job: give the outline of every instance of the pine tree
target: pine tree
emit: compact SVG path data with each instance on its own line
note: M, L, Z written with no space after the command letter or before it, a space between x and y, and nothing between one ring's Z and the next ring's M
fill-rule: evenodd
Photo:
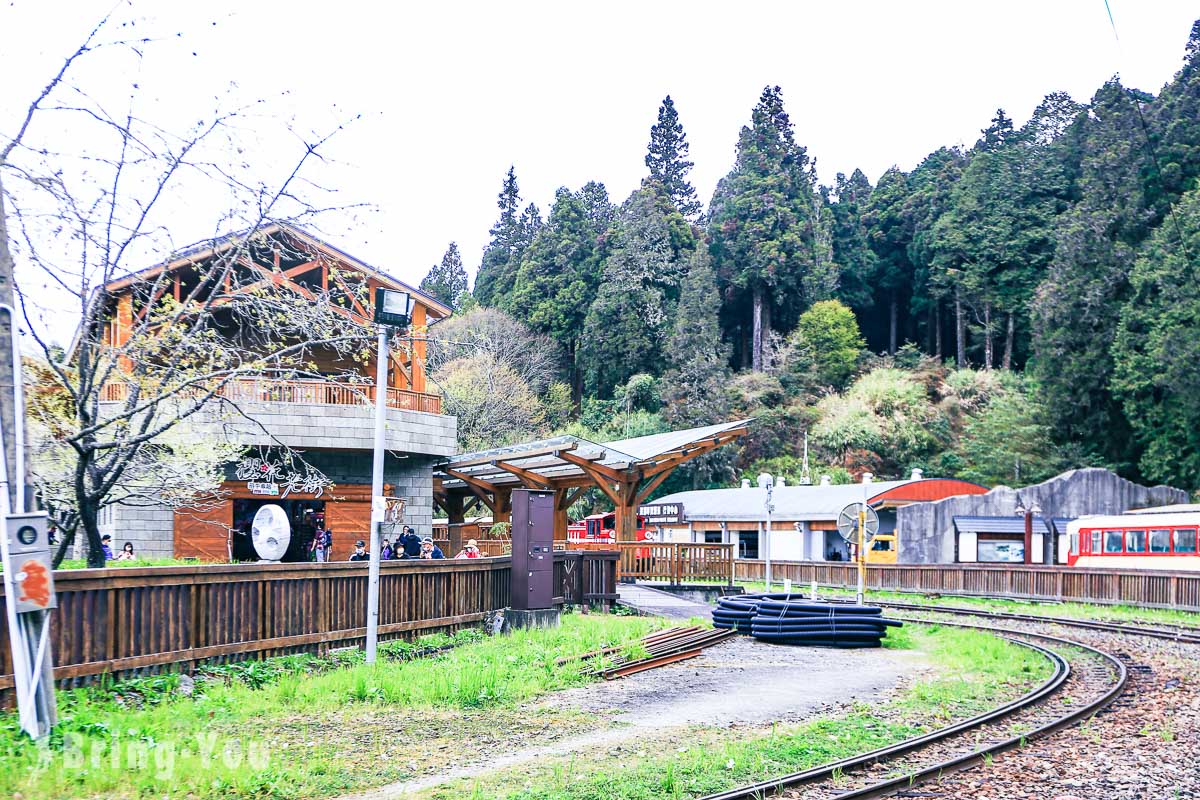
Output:
M731 412L730 392L729 347L724 341L715 309L720 300L710 256L705 247L697 247L691 257L688 271L682 283L678 308L665 349L665 358L668 368L661 381L661 395L664 403L663 416L672 429L687 428L719 423L728 419ZM710 483L717 475L730 473L732 455L729 448L721 448L713 453L698 458L683 468L678 484L695 489Z
M666 417L673 427L691 427L719 422L726 418L730 407L726 389L729 378L729 346L724 342L715 309L720 301L714 271L707 249L700 247L693 252L687 274L683 279L677 313L665 349L667 371L663 378L663 396Z
M663 101L658 112L658 123L651 128L651 136L645 161L650 173L650 179L662 185L679 211L686 218L694 220L702 210L694 189L687 179L687 174L694 165L688 158L689 145L672 98L668 95Z
M912 224L908 211L911 193L908 176L893 166L883 174L875 187L861 204L862 222L874 260L873 264L863 259L865 278L860 278L853 272L843 275L843 283L860 286L858 293L844 295L861 316L863 329L876 351L885 349L892 354L897 350L903 293L912 291L913 266L908 255L912 239Z
M1157 229L1129 276L1133 291L1122 312L1113 348L1114 366L1112 387L1143 450L1139 463L1141 473L1149 480L1187 488L1200 487L1200 339L1194 333L1200 329L1200 188L1183 195L1172 216Z
M622 205L616 222L606 235L606 256L599 290L589 309L580 346L580 363L586 393L607 398L613 389L638 373L659 373L662 365L662 348L679 293L679 286L696 241L691 229L660 184L648 182Z
M1058 441L1088 447L1093 457L1127 468L1137 461L1138 448L1119 402L1109 389L1114 367L1110 350L1122 307L1130 293L1129 276L1138 250L1156 219L1147 199L1144 178L1152 171L1136 104L1145 98L1112 80L1096 93L1081 132L1075 191L1080 200L1057 221L1057 241L1051 265L1033 300L1035 370Z
M462 296L466 293L468 279L456 242L451 242L440 263L433 266L420 285L421 290L453 310L458 308Z
M489 231L491 239L484 252L475 282L474 295L480 304L487 306L499 305L501 300L512 288L516 271L519 266L521 237L521 221L517 216L520 198L515 169L510 165L498 197L499 218Z
M761 372L773 319L786 329L810 303L830 297L837 288L837 272L832 256L831 215L815 188L815 169L804 147L796 144L790 119L784 109L780 87L766 87L753 112L751 125L741 130L735 167L718 185L710 210L711 250L720 281L742 296L734 301L742 309L749 300L748 319L742 322L743 337L749 345L751 369Z
M834 259L840 269L839 296L846 304L858 311L868 311L873 305L878 258L870 246L869 233L863 216L871 195L870 182L861 170L856 169L848 179L842 172L837 174L834 198L830 204L834 221L833 236Z
M907 249L907 265L895 261L898 271L888 276L894 304L901 305L895 300L903 291L911 291L911 307L914 315L927 317L932 351L940 358L943 354L943 307L948 306L952 312L957 364L966 365L966 308L951 288L936 282L934 260L937 244L937 222L950 206L953 191L968 161L960 149L942 147L928 155L907 178L908 196L903 209L909 241ZM880 196L883 183L882 179L875 194Z
M575 400L581 396L581 374L577 367L578 347L586 314L600 281L600 264L597 241L602 232L595 226L612 211L606 211L607 196L601 184L589 184L591 190L575 194L564 188L559 189L548 219L544 224L535 224L539 218L534 208L527 209L530 225L521 227L526 235L534 231L532 240L523 252L512 292L504 298L500 306L537 331L548 335L562 346L571 369Z

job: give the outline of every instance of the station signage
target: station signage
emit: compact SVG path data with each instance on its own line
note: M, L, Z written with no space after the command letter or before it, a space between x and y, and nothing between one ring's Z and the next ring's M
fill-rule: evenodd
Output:
M255 495L272 496L279 496L279 484L271 482L259 482L251 481L247 483L247 487L251 494Z
M645 517L645 524L657 525L683 522L683 507L681 503L660 503L658 504L648 504L640 506L638 512L640 516Z

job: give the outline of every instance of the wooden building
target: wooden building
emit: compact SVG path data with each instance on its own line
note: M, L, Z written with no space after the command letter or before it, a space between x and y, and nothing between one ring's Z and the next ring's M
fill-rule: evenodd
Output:
M678 520L658 525L663 541L723 543L736 543L738 558L763 558L766 552L766 538L769 534L772 560L849 561L850 549L837 531L838 514L848 505L866 500L876 511L880 520L879 533L868 552L868 560L875 563L895 563L905 531L897 530L897 510L912 503L987 492L985 487L958 479L924 478L920 470L914 470L908 480L874 482L868 472L864 483L833 485L823 479L821 485L786 485L782 481L772 489L773 510L767 531L766 490L744 481L740 488L701 490L676 493L655 499L655 506L679 505Z
M244 534L255 511L266 502L280 503L290 515L295 532L324 525L334 531L334 558L345 558L369 531L375 363L373 357L356 360L339 357L335 351L313 350L308 378L242 376L223 385L219 395L237 405L239 419L202 419L194 425L201 435L227 436L246 448L244 457L228 465L219 496L190 509L109 507L101 515L101 529L113 536L115 548L130 540L141 554L223 560L230 556L254 557ZM170 261L108 283L97 296L104 298L102 344L116 348L125 344L147 306L160 298L147 296L147 286L185 298L205 266L239 246L232 287L228 281L222 290L232 295L265 286L280 287L302 298L332 303L334 310L356 324L369 326L376 287L409 292L414 298L411 340L391 353L389 368L386 493L406 501L406 521L428 534L433 512L432 464L456 452L456 419L442 414L441 397L426 383L424 331L452 311L442 303L297 227L274 224L254 233L249 248L244 235L226 237L221 243L196 248ZM102 404L120 405L128 397L129 385L118 379L105 384ZM302 559L303 536L294 536L286 561ZM302 463L288 460L287 447L302 454Z

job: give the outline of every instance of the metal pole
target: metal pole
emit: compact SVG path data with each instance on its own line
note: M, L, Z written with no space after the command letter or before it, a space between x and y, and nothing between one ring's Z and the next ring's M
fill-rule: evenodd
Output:
M773 482L768 482L766 488L766 522L765 545L765 573L766 591L771 592L772 580L771 553L772 504Z
M380 552L380 531L384 516L383 485L387 389L388 341L388 327L379 325L377 351L377 373L375 385L375 405L371 519L370 523L366 650L366 664L374 663L376 659L378 631L379 608Z
M863 489L863 499L859 514L857 558L858 584L857 588L856 601L858 605L864 605L865 583L865 529L867 502L867 487L864 482Z

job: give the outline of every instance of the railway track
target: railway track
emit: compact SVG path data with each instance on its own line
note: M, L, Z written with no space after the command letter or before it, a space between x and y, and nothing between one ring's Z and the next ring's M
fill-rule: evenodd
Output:
M915 789L920 784L986 762L999 755L1078 723L1130 699L1121 695L1128 689L1130 672L1145 668L1123 652L1113 653L1106 644L1096 645L1028 629L1032 626L1056 625L1087 630L1092 633L1166 640L1186 644L1200 644L1200 631L999 612L958 607L894 603L878 604L905 613L905 621L987 630L1040 652L1054 665L1053 675L1041 685L1020 698L974 718L884 748L844 760L705 797L701 800L746 800L773 797L813 800L857 800L890 796L931 797L940 795ZM979 617L1020 626L1024 629L949 621L945 617ZM909 616L914 613L939 616L934 618Z

